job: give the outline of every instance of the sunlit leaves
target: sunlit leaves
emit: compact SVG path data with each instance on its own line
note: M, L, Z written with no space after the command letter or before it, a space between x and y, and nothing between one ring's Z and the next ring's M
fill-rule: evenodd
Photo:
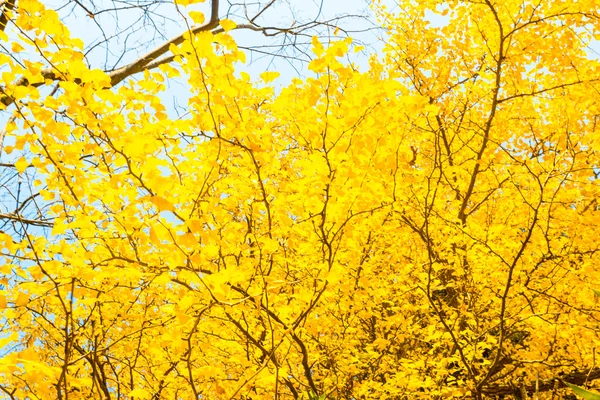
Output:
M190 11L189 14L192 19L195 23L200 24L204 23L205 19L204 13L196 11Z
M486 3L403 2L403 13L385 15L390 33L383 58L373 56L364 72L344 60L353 42L336 38L329 44L313 37L309 77L281 86L278 72L264 72L256 82L238 66L246 58L234 40L235 22L222 19L216 33L188 34L182 44L170 46L174 60L111 89L108 74L87 68L79 43L42 3L24 0L16 22L22 30L35 33L35 40L10 42L14 51L38 45L45 62L24 59L21 64L4 57L3 91L14 99L15 121L7 126L12 162L6 166L16 175L35 174L35 188L49 208L39 211L52 219L46 231L28 226L22 214L6 215L24 232L20 241L2 233L0 311L11 326L2 332L14 342L0 362L1 382L21 397L88 399L111 397L146 398L290 398L310 393L312 398L461 398L510 388L515 380L554 379L561 365L593 368L597 332L597 301L592 294L598 280L597 96L598 62L584 57L575 32L589 22L585 12L541 18L561 10L558 6L509 1L497 10ZM173 78L186 79L191 92L186 114L176 118L162 98ZM17 82L22 77L35 85L58 80L55 93ZM427 19L432 13L446 19L437 26ZM200 25L205 16L193 11L189 15Z
M206 0L177 0L176 4L177 3L179 5L186 6L195 4L200 3L202 3Z
M219 23L223 29L227 32L235 28L237 25L234 21L227 19L223 19L219 21Z
M280 74L280 73L272 71L268 72L264 72L260 75L262 80L266 83L269 83L276 79Z

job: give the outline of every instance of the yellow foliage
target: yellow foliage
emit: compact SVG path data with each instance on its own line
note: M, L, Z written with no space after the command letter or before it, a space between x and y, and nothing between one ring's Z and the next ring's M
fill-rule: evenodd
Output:
M237 25L236 23L228 19L223 19L219 21L219 23L223 29L227 32L235 28Z
M295 79L276 93L272 86L279 73L265 72L258 83L236 68L244 56L229 34L202 32L170 47L175 61L111 89L108 74L87 68L79 40L40 1L19 0L15 24L48 46L36 46L61 79L52 98L32 85L14 84L21 75L40 86L46 65L38 61L5 62L2 90L15 100L16 118L7 131L19 158L14 165L20 174L34 169L52 232L27 231L21 243L2 233L3 254L0 307L2 317L0 379L3 390L18 398L121 399L186 398L293 399L311 391L338 399L402 399L483 398L513 392L513 382L531 386L575 369L600 378L595 359L600 314L593 290L600 288L600 217L598 171L600 160L600 61L588 56L585 48L600 31L596 2L529 1L477 2L402 1L399 14L377 9L388 33L383 54L372 56L365 72L343 61L353 41L339 39L327 45L312 37L311 78ZM169 114L161 96L171 78L186 79L190 88L189 113L179 119ZM225 32L237 28L233 20L219 21ZM427 15L444 16L445 24L433 25ZM20 52L22 45L13 41L7 48ZM190 12L197 24L204 19Z

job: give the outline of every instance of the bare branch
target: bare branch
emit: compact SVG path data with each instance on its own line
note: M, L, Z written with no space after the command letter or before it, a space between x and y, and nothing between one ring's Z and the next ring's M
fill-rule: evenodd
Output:
M19 215L11 214L0 213L0 220L5 219L13 221L18 221L28 225L50 228L54 226L52 222L45 221L43 220L39 220L27 219L20 216Z
M599 81L600 79L590 79L592 80L580 81L580 80L572 82L566 83L538 90L535 90L529 93L519 93L512 95L506 97L498 100L498 104L500 104L513 99L521 97L525 97L534 96L545 93L551 91L572 86L578 85L584 83L590 83Z
M207 23L200 26L194 27L178 36L164 43L137 60L127 65L109 73L111 80L111 85L116 85L126 78L145 69L147 65L151 63L161 56L169 51L171 45L177 45L183 43L188 34L192 35L201 32L211 31L218 26L219 20L219 0L212 0L212 6L210 19Z

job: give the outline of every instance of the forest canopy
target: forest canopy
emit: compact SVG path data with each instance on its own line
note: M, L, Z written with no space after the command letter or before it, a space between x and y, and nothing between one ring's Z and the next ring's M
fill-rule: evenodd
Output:
M600 58L594 51L600 39L599 0L399 1L395 8L371 4L384 33L382 51L369 53L368 64L359 68L347 56L364 50L341 27L324 37L306 29L328 29L341 20L270 29L250 17L245 23L224 17L216 0L189 14L195 22L134 61L110 68L89 63L86 46L61 12L38 0L0 1L0 91L3 204L13 208L1 214L0 319L0 391L6 399L440 399L559 398L567 393L563 381L591 387L600 376L596 353L600 330L600 240ZM268 70L255 79L243 69L249 50L236 45L236 33L246 31L309 38L307 73L279 87L278 72ZM178 115L165 99L180 82L187 90L185 112ZM90 3L74 0L72 7L85 8L92 24L101 13ZM114 2L125 6L148 7L146 2ZM195 2L176 0L181 11ZM257 2L265 10L275 2Z

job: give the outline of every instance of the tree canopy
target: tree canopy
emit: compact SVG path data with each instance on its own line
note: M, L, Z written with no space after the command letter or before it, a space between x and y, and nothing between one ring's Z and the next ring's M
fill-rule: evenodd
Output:
M595 290L600 289L600 183L600 60L593 50L600 37L600 3L596 0L399 1L395 9L373 4L385 33L383 52L370 55L368 68L359 68L344 57L359 48L348 36L333 36L326 42L313 36L307 74L276 90L278 72L267 71L257 81L241 69L247 54L234 40L236 22L220 18L216 1L210 15L192 14L198 24L160 46L160 51L113 70L93 69L84 59L83 44L53 10L37 0L3 0L0 22L1 109L10 114L3 129L4 152L15 160L1 165L18 173L14 213L0 215L14 226L0 233L3 262L0 268L0 390L9 399L325 399L473 399L561 395L562 380L582 386L600 377L596 359L600 316ZM164 96L178 80L190 89L185 115L177 116L165 105ZM35 203L31 216L22 211Z

